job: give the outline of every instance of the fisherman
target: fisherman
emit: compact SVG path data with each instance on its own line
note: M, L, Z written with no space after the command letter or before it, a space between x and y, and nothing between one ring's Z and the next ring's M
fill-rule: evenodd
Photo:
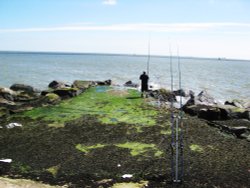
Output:
M148 90L148 82L149 78L145 71L144 71L142 75L140 75L141 85L141 96L142 98L145 92L149 91ZM147 97L147 93L146 93L146 97Z

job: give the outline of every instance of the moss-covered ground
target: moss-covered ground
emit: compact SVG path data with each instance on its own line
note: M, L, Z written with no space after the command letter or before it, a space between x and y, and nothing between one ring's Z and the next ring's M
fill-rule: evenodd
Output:
M167 109L151 106L147 103L148 99L142 99L136 90L125 90L120 88L104 87L97 87L88 90L77 97L63 101L57 105L38 108L11 117L0 124L3 126L10 122L18 122L22 124L22 128L18 127L13 129L0 129L0 158L10 158L14 161L10 165L8 170L0 172L11 177L21 177L40 180L51 184L62 185L66 184L70 187L164 187L178 187L171 183L171 147L170 115ZM186 116L184 122L184 182L179 187L248 187L250 183L250 142L222 134L218 129L211 127L205 122L199 119ZM132 175L131 179L122 177L126 174Z

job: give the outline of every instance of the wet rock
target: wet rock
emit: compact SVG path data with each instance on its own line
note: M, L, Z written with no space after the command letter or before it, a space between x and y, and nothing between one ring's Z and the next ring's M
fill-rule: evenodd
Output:
M212 120L220 120L221 118L221 112L219 108L213 107L206 108L208 107L204 108L201 108L198 112L198 117L201 118L211 121Z
M36 90L31 86L23 84L13 84L10 88L11 90L16 91L22 91L28 93L34 93L38 91Z
M77 96L79 94L78 89L74 88L60 88L62 89L57 89L52 92L56 94L59 96L63 99L65 99Z
M160 89L158 90L151 91L150 90L149 95L152 97L161 101L168 102L176 102L176 98L174 94L170 91L165 89Z
M102 81L96 81L96 84L99 85L111 85L112 83L113 82L109 79L110 80Z
M92 81L87 81L79 80L75 80L72 85L73 88L77 88L84 91L85 90L94 85L94 82Z
M131 81L127 81L124 85L126 87L132 87L137 88L139 85L135 83L134 83L130 80Z
M184 90L182 89L178 89L180 90L173 91L173 92L175 96L179 96L186 97L187 96Z
M63 82L58 81L54 80L55 81L50 82L48 86L49 88L56 89L68 87L70 87L70 86Z
M207 106L203 105L192 105L188 106L185 106L185 108L183 108L184 112L192 116L194 116L198 115L201 110L207 109Z

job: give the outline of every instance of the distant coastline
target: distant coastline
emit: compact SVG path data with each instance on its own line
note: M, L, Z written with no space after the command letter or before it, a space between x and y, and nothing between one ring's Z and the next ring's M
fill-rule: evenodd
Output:
M88 55L107 56L127 56L142 57L146 57L149 55L145 54L135 54L111 53L93 52L63 52L57 51L52 52L46 51L1 51L0 49L0 54L26 54L45 55ZM187 59L194 59L209 60L228 61L243 61L250 62L250 59L239 59L235 58L217 57L202 57L184 56L180 56L180 58ZM162 58L170 58L170 56L166 55L150 55L151 57ZM172 58L178 58L177 56L173 55Z

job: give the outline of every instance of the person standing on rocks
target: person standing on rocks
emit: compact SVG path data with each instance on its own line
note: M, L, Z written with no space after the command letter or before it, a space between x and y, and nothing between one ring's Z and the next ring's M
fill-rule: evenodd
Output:
M146 97L147 97L147 93L145 92L149 91L148 90L148 83L149 77L146 73L145 70L141 76L140 74L141 86L141 97L143 97L145 93L146 93Z

